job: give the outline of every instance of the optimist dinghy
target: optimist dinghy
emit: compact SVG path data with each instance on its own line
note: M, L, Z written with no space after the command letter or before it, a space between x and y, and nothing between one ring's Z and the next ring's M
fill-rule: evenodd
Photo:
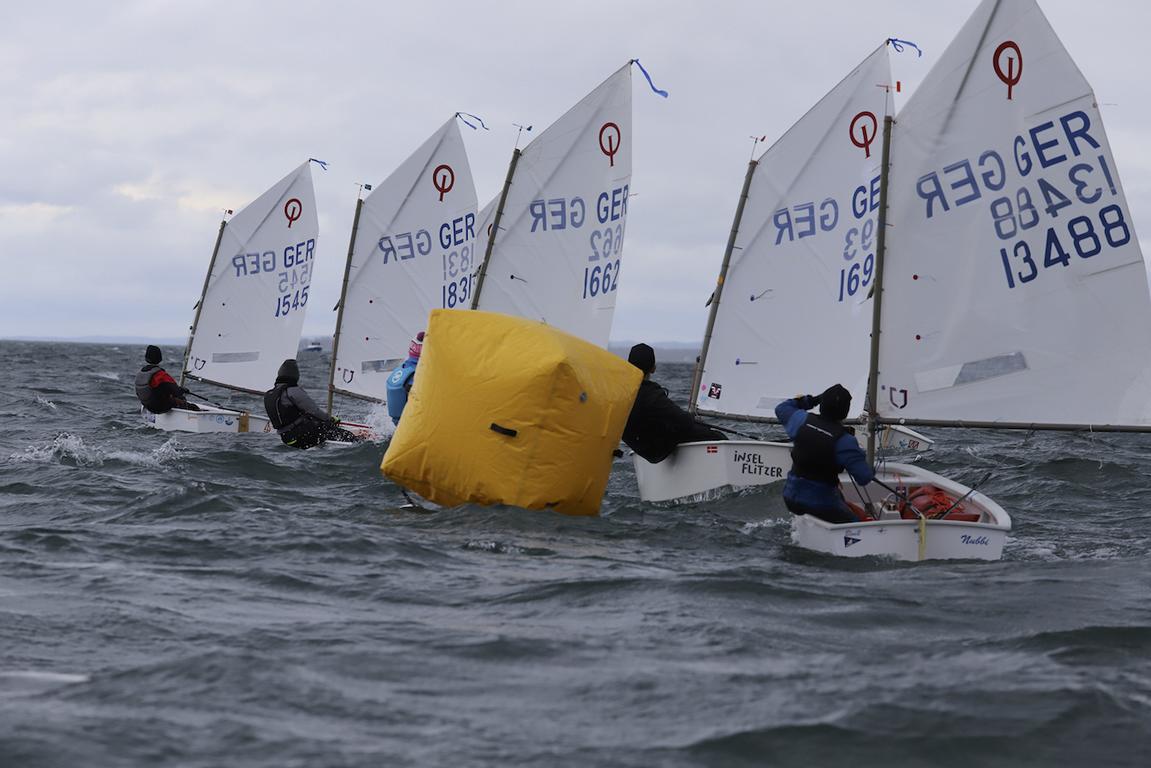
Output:
M1093 92L1033 0L984 0L896 120L885 119L869 387L870 424L1032 430L1151 431L1151 366L1144 337L1151 320L1147 273ZM957 558L997 559L1011 523L1009 517L987 497L919 468L887 464L880 474L912 489L911 499L872 522L833 527L804 515L793 519L793 531L799 545L839 555L877 554L906 559Z
M182 387L188 379L261 396L272 385L281 362L296 356L309 294L318 237L318 222L309 160L292 171L229 220L222 220L190 332L180 382ZM158 415L140 409L145 423L158 429L195 432L256 432L275 433L266 417L245 411L203 406L199 411L174 410ZM369 429L366 425L344 424L345 428L365 434Z

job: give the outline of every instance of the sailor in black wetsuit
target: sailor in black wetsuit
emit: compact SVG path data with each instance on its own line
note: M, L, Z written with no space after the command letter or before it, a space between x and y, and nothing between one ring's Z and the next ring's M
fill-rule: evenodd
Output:
M315 403L299 385L299 368L295 359L286 359L278 370L275 386L264 394L265 409L271 422L286 445L301 448L309 448L330 440L345 442L357 442L361 439L338 426L338 420L332 419L322 410Z
M176 382L159 364L162 360L162 350L154 345L149 345L146 349L145 357L146 365L137 372L135 380L135 391L144 408L154 414L166 413L174 408L196 411L200 410L197 406L186 401L184 396L188 391L179 386Z
M623 433L623 441L636 453L651 463L659 463L668 457L680 443L696 441L715 441L727 439L722 433L697 421L688 413L671 401L665 389L649 378L656 368L654 351L649 345L640 343L631 348L628 360L643 372L644 376Z
M855 522L860 520L847 504L839 487L839 473L846 470L859 485L866 485L875 478L875 474L856 438L842 423L850 411L851 395L842 385L835 384L818 396L806 395L781 402L774 411L794 444L792 451L793 467L788 473L783 492L785 504L794 515L809 514L834 524ZM808 412L817 405L820 409L818 415Z

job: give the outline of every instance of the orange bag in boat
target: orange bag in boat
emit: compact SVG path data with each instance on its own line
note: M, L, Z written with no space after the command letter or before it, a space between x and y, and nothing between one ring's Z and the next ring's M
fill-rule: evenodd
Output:
M901 503L900 509L902 519L916 519L921 515L926 518L932 519L950 509L945 519L954 520L964 520L973 522L979 519L979 514L965 513L965 507L963 503L956 504L956 498L937 486L931 484L927 484L917 488L909 494L908 501Z

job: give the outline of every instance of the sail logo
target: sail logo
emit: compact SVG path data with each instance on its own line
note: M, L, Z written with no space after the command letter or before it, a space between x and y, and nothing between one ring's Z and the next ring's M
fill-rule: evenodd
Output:
M300 218L302 214L302 202L297 198L290 198L285 204L284 209L284 213L288 223L288 228L291 228L292 224Z
M897 409L905 409L908 403L908 390L905 388L901 389L897 389L893 387L888 388L889 399L892 406ZM901 402L897 402L896 397L897 392L901 395Z
M869 111L862 111L854 116L849 127L849 136L853 145L865 150L865 157L870 158L870 147L878 134L878 121L876 115Z
M1021 50L1017 43L1011 40L1007 40L998 46L993 57L993 67L996 75L1007 87L1007 99L1012 101L1012 93L1014 86L1020 82L1023 69L1023 59ZM1004 62L1007 66L1004 72Z
M619 126L613 122L607 122L600 128L599 135L599 145L601 152L609 158L610 163L610 167L614 167L614 157L619 151L622 141L622 135Z
M717 400L721 399L722 387L721 383L711 383L706 397Z
M432 176L433 185L439 193L439 201L442 202L445 194L451 190L454 186L455 177L454 170L448 164L441 164L434 169Z

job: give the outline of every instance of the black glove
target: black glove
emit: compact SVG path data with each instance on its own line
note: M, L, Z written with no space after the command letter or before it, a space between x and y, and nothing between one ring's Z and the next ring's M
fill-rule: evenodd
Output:
M820 397L813 395L802 395L795 398L799 408L806 411L816 407L820 401Z

